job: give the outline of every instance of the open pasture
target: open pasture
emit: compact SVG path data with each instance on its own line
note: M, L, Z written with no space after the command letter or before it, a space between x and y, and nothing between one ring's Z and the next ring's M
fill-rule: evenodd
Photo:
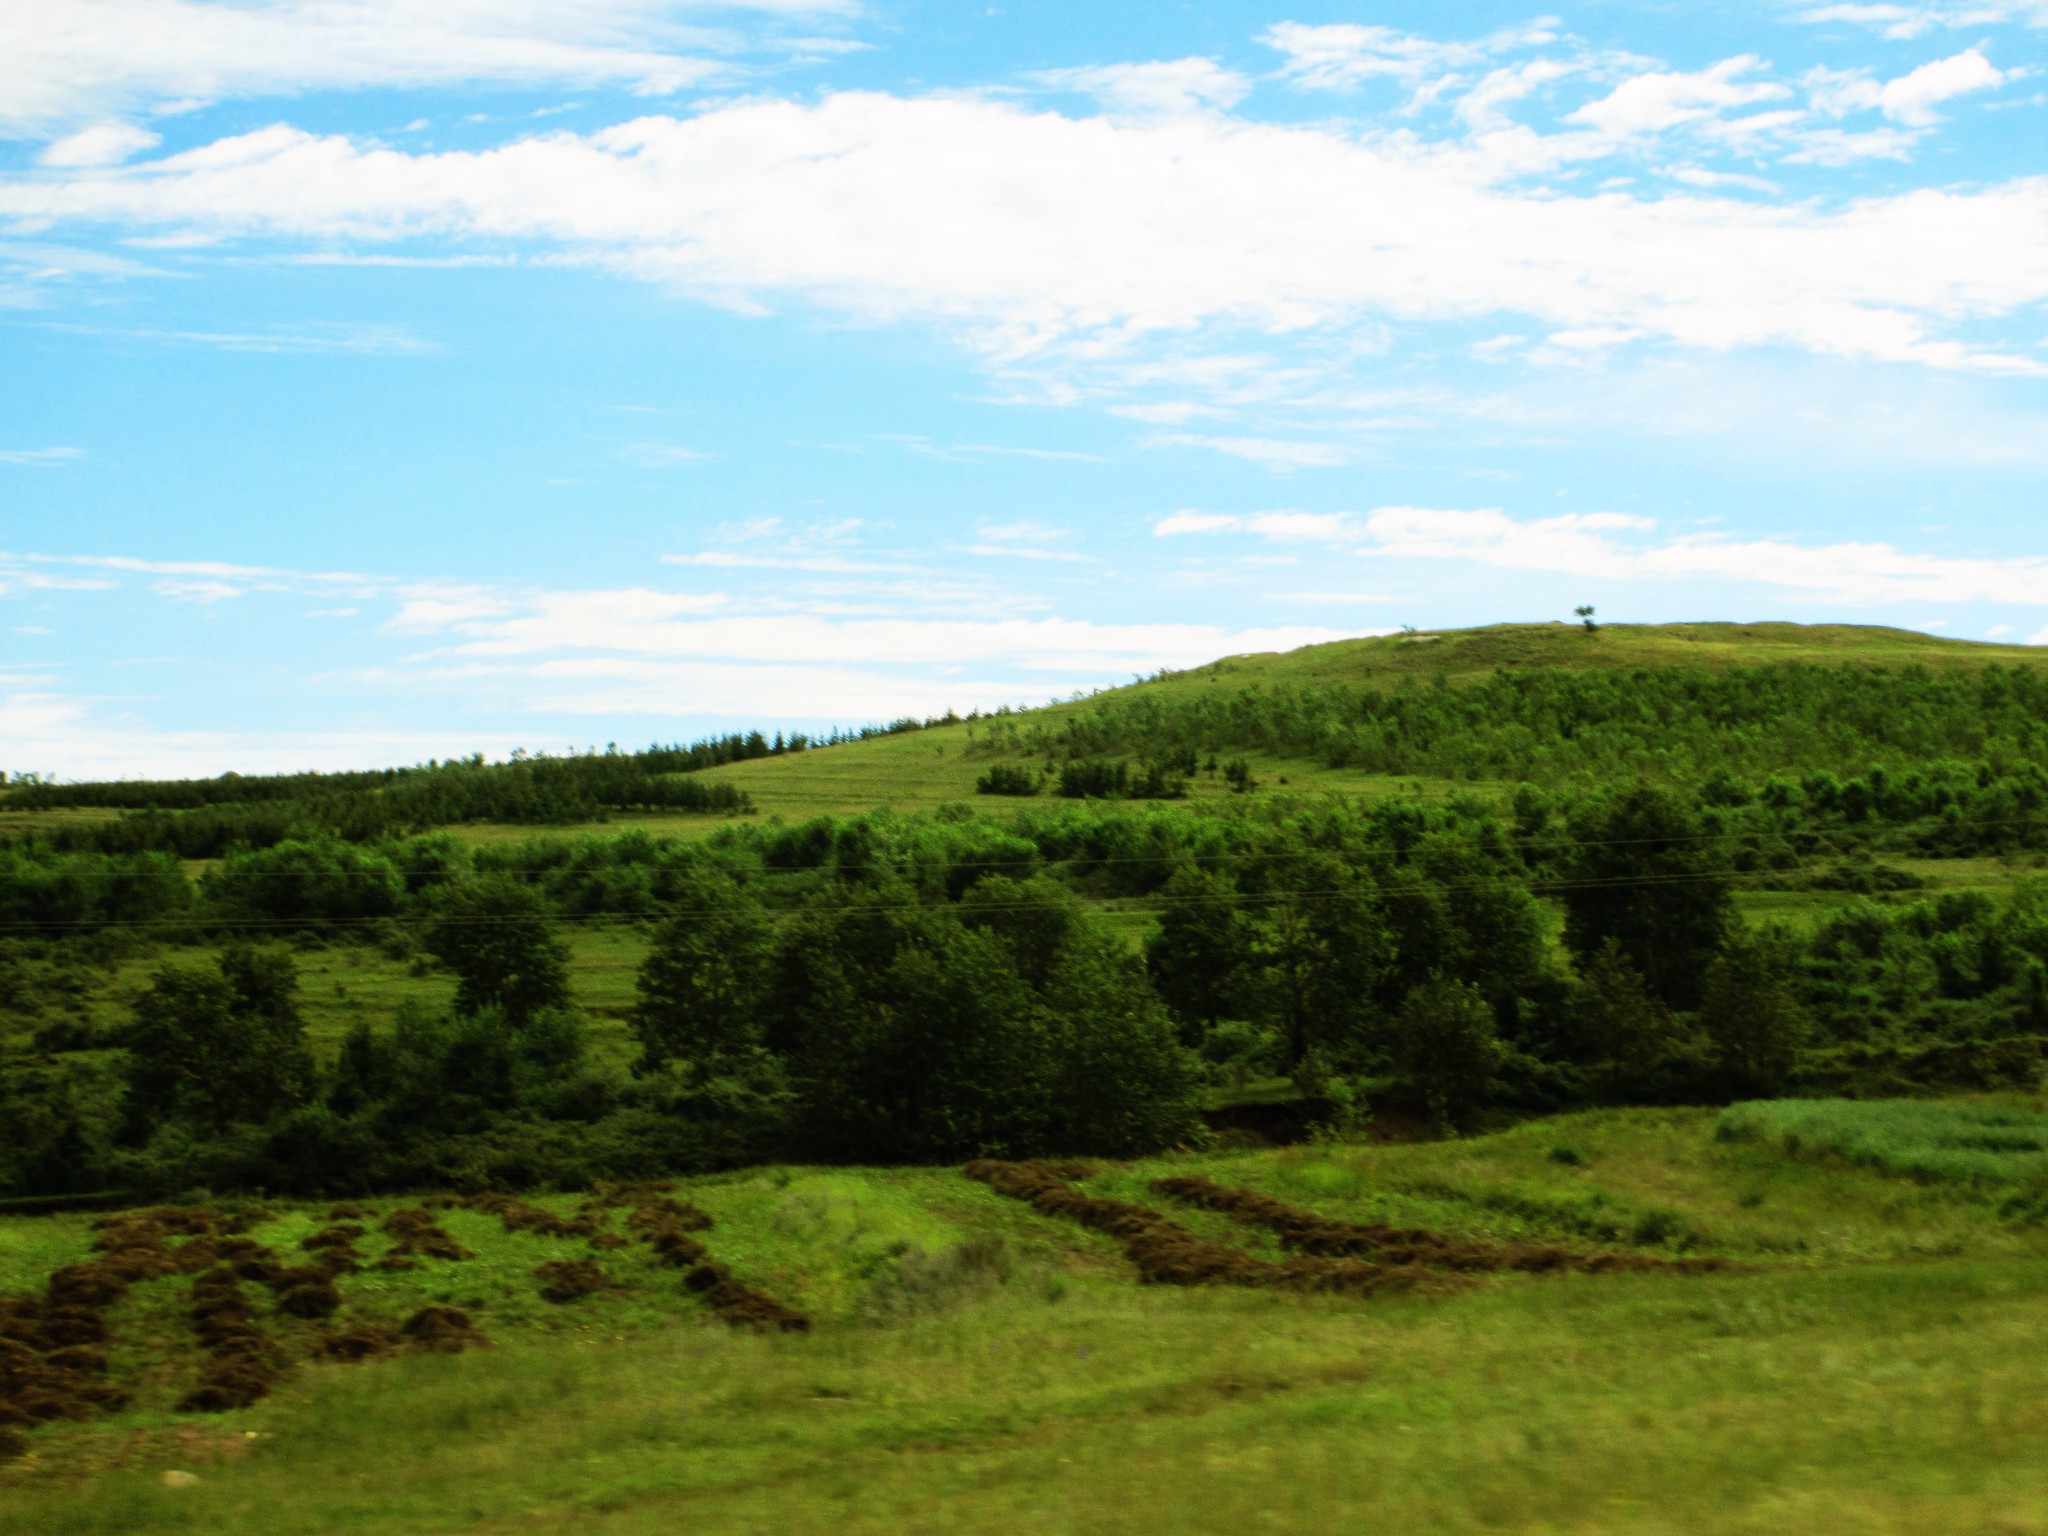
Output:
M180 1274L141 1282L110 1308L111 1380L132 1406L30 1431L28 1452L0 1472L0 1496L37 1532L179 1531L770 1530L1088 1531L1298 1529L1875 1532L2048 1529L2048 1465L2041 1461L2048 1240L1974 1188L1791 1155L1763 1139L1717 1139L1713 1111L1611 1110L1536 1121L1488 1136L1408 1146L1337 1144L1059 1169L1085 1200L1140 1209L1246 1266L1298 1265L1302 1239L1185 1197L1186 1180L1263 1197L1331 1229L1429 1233L1451 1253L1610 1255L1619 1274L1420 1264L1444 1283L1357 1293L1281 1285L1142 1283L1118 1233L1033 1209L949 1168L744 1170L594 1210L578 1196L425 1203L461 1257L389 1267L414 1199L241 1209L247 1239L297 1259L342 1217L357 1270L338 1269L331 1316L294 1318L259 1293L252 1314L291 1359L267 1397L224 1414L176 1410L203 1363ZM0 1221L0 1291L24 1295L92 1253L98 1218L84 1213ZM804 1332L726 1324L661 1244L704 1247L734 1280L809 1320ZM405 1348L404 1320L430 1307L463 1311L489 1349ZM321 1357L321 1341L345 1333L391 1342L356 1364ZM653 1199L708 1217L647 1241ZM556 1302L543 1292L579 1263L597 1284Z

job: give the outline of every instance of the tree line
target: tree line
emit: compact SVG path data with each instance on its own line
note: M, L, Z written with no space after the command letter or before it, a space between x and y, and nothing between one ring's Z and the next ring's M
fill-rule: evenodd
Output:
M102 1039L43 1038L0 1078L15 1143L3 1177L20 1189L82 1178L145 1187L315 1188L445 1182L570 1182L777 1157L927 1161L982 1154L1122 1153L1197 1138L1198 1090L1281 1074L1334 1115L1403 1103L1453 1126L1487 1107L1690 1102L1791 1091L1856 1092L2033 1081L2048 1034L2048 882L2027 882L2004 904L1973 895L1854 901L1809 933L1741 923L1721 807L1655 784L1631 784L1548 808L1341 803L1200 817L1120 804L1048 805L1012 827L961 817L827 819L798 828L732 828L699 845L594 838L533 861L424 838L365 886L363 865L338 862L324 875L406 904L401 937L455 979L454 1005L358 1027L326 1064L307 1052L285 951L256 945L164 963L125 1029ZM629 1022L636 1054L629 1070L593 1058L571 997L560 925L568 902L602 899L631 870L651 937ZM1114 936L1085 898L1142 889L1157 918L1140 954ZM247 868L246 890L319 930L305 871Z

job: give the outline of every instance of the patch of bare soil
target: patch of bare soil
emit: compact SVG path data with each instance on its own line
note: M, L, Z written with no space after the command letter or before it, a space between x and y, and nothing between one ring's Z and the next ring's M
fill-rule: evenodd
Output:
M713 1219L698 1207L669 1197L670 1183L599 1185L586 1203L587 1208L632 1207L626 1225L658 1254L664 1264L685 1269L684 1282L725 1322L757 1331L808 1331L812 1320L774 1297L734 1278L726 1267L712 1259L706 1246L690 1234L711 1229Z
M394 1246L377 1267L385 1269L408 1269L417 1267L417 1259L430 1258L451 1261L464 1261L474 1257L473 1253L455 1240L439 1223L434 1208L450 1208L465 1203L461 1197L441 1196L430 1198L419 1206L403 1208L391 1212L379 1225L395 1239Z
M1305 1256L1277 1263L1205 1239L1158 1212L1134 1203L1090 1196L1070 1185L1053 1165L980 1159L967 1165L965 1174L989 1185L995 1192L1025 1202L1044 1215L1067 1218L1117 1238L1145 1282L1188 1286L1217 1284L1363 1295L1452 1289L1456 1282L1414 1263L1389 1263Z
M557 1260L541 1264L535 1271L536 1278L542 1281L541 1297L547 1301L559 1304L573 1301L607 1288L610 1281L594 1260Z
M1653 1271L1707 1273L1732 1269L1729 1261L1709 1258L1676 1260L1641 1254L1609 1252L1584 1253L1553 1244L1495 1243L1450 1237L1428 1230L1340 1222L1252 1191L1226 1186L1193 1174L1155 1180L1150 1188L1167 1198L1224 1214L1235 1220L1272 1231L1287 1250L1322 1257L1361 1257L1388 1264L1413 1265L1470 1273L1490 1271L1607 1273Z

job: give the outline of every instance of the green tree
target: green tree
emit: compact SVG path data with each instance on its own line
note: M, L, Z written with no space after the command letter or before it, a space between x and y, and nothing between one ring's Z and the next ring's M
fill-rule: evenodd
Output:
M1241 907L1241 898L1234 881L1197 865L1188 862L1178 866L1160 891L1159 927L1146 943L1145 962L1157 992L1191 1044L1226 1018L1241 1017L1246 1009L1248 974L1256 933Z
M841 891L786 926L778 937L765 1036L787 1059L804 1134L818 1156L873 1161L940 1161L986 1153L1017 1155L1043 1149L1047 1123L1053 1044L1043 1003L1019 977L1009 948L993 934L967 929L949 908L904 906L901 886L882 885L849 902Z
M1772 1094L1783 1090L1792 1076L1810 1022L1796 990L1796 941L1782 929L1740 933L1727 944L1707 972L1699 1020L1728 1088L1738 1094Z
M1569 1037L1565 1043L1571 1054L1591 1067L1598 1093L1607 1098L1640 1097L1656 1070L1681 1044L1684 1033L1672 1012L1650 989L1612 939L1578 963L1578 976L1567 1005Z
M721 871L702 871L683 881L676 895L674 914L656 930L650 950L639 971L632 1027L641 1047L640 1070L651 1070L673 1059L689 1063L703 1076L737 1060L761 1043L764 992L773 933L769 918L756 897Z
M1008 947L1021 979L1035 988L1043 989L1064 951L1086 921L1080 899L1056 881L1043 875L1020 880L1000 875L982 877L964 893L956 907L958 918L970 928L990 933Z
M1392 1006L1433 973L1454 976L1476 985L1500 1011L1543 975L1546 941L1542 910L1517 871L1505 867L1506 851L1492 857L1469 837L1438 832L1422 837L1405 866L1382 881L1382 905L1394 940L1395 960L1382 987L1382 998Z
M443 889L436 904L436 917L426 930L425 945L457 977L456 1010L467 1016L495 1006L515 1025L545 1009L566 1007L570 999L567 970L568 948L554 935L544 900L533 888L504 876L492 876Z
M1376 1013L1375 995L1395 958L1395 947L1368 876L1326 852L1298 848L1262 858L1252 879L1260 902L1253 958L1258 967L1257 984L1265 1014L1282 1033L1289 1071L1299 1065L1313 1046L1340 1063L1363 1048Z
M1410 992L1396 1016L1390 1039L1394 1067L1420 1094L1435 1124L1445 1129L1467 1120L1487 1099L1506 1054L1496 1031L1494 1013L1483 993L1468 983L1438 977L1426 981Z
M296 1000L296 977L289 955L232 949L210 967L171 963L160 968L140 1000L127 1035L126 1112L130 1134L143 1134L165 1120L184 1120L215 1133L237 1123L259 1122L309 1096L315 1074Z
M1639 785L1605 796L1585 808L1571 823L1574 846L1563 894L1567 914L1565 941L1575 957L1583 961L1612 940L1657 997L1678 1010L1697 1007L1704 975L1728 930L1732 908L1724 854L1690 807L1661 787Z
M1043 988L1054 1039L1047 1148L1061 1153L1121 1157L1149 1152L1191 1136L1197 1125L1195 1059L1177 1041L1173 1023L1149 982L1143 964L1113 936L1092 925L1069 939Z

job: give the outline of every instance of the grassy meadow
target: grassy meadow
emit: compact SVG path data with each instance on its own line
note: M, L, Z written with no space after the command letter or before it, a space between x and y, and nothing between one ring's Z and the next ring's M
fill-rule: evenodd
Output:
M583 1251L573 1240L506 1231L482 1211L447 1210L444 1225L476 1257L402 1274L344 1275L342 1321L393 1317L424 1303L468 1308L495 1348L344 1365L306 1363L257 1407L200 1421L168 1411L197 1354L179 1329L180 1279L139 1285L117 1313L116 1369L136 1385L136 1406L118 1417L46 1428L0 1478L12 1528L42 1533L440 1531L1326 1531L2048 1531L2047 1235L2004 1217L1975 1185L1796 1155L1765 1139L1717 1137L1713 1110L1614 1110L1537 1120L1491 1135L1415 1145L1355 1143L1177 1157L1098 1167L1088 1192L1153 1203L1210 1239L1277 1257L1266 1236L1147 1192L1161 1173L1193 1171L1337 1218L1466 1236L1736 1260L1728 1273L1482 1277L1455 1294L1361 1300L1257 1290L1140 1286L1112 1240L998 1196L951 1169L760 1169L690 1181L678 1192L715 1218L704 1239L734 1272L811 1315L812 1332L764 1336L726 1328L638 1246L600 1256L611 1288L560 1306L537 1299L534 1266ZM0 1291L29 1290L55 1265L87 1253L91 1217L70 1215L0 1221ZM319 1208L279 1206L250 1235L287 1249L320 1223ZM316 1326L278 1318L279 1336L301 1343ZM2038 1105L2010 1100L1997 1113L2037 1122Z

